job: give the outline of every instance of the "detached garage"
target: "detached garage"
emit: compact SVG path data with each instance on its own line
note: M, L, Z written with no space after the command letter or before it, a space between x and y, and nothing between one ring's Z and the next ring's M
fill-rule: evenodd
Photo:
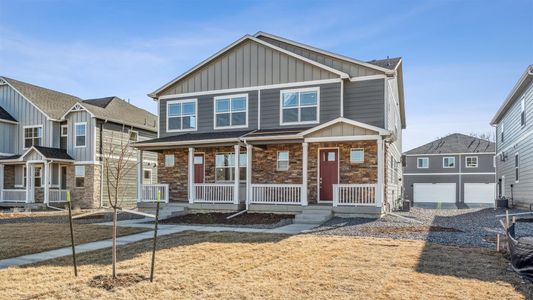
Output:
M413 183L414 197L414 203L456 203L456 183Z
M488 204L494 204L495 198L495 183L464 183L464 203L469 204L467 203L475 204L473 203Z

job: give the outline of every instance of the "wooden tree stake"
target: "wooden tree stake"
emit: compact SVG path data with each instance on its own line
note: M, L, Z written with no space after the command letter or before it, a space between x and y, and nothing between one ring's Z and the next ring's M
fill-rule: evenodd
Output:
M159 213L160 205L160 192L158 189L157 194L157 202L156 206L155 223L154 233L153 248L152 258L151 265L150 282L153 282L154 271L155 263L155 257L157 240L158 224Z
M71 198L70 191L67 191L67 198L68 208L69 222L71 239L72 251L73 262L74 268L74 273L77 278L77 268L76 257L75 248L74 237L72 220L71 203Z

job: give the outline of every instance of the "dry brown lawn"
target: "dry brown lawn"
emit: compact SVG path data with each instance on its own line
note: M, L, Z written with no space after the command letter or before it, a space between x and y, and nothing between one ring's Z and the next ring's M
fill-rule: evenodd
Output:
M0 224L0 259L8 258L50 250L70 246L70 232L68 223L64 224L44 223L15 223L11 224ZM112 226L81 224L74 224L75 243L79 244L101 240L112 238ZM147 229L141 228L130 228L118 227L118 235L127 235L147 231Z
M422 241L380 239L374 238L301 235L293 236L220 232L216 233L187 232L162 237L159 242L155 283L143 281L109 291L94 286L94 278L110 274L110 249L80 254L79 277L73 278L69 257L44 262L38 265L0 270L1 286L0 299L26 299L30 298L69 299L247 299L259 298L282 299L517 299L530 298L533 294L531 286L526 284L514 273L506 270L508 263L502 256L491 250L475 248L461 248L439 245L428 245ZM151 240L119 247L119 272L149 277Z

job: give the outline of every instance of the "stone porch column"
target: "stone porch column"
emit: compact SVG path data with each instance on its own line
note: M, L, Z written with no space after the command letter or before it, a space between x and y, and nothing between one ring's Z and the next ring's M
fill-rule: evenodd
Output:
M239 166L240 160L240 145L238 144L234 146L234 169L235 167L234 174L234 200L233 198L234 204L239 204L239 194L240 174L240 164Z
M378 170L378 174L376 192L376 206L378 207L382 207L384 196L384 162L385 164L384 155L384 148L383 141L382 137L379 137L377 141Z
M253 149L252 145L246 145L247 160L246 179L246 208L247 210L251 201L252 193L252 186L251 188L252 182L252 149Z
M194 203L195 197L194 176L195 176L194 171L194 148L190 147L188 150L188 193L189 203Z
M301 199L301 205L303 206L307 206L308 204L308 198L307 200L308 193L307 188L308 190L308 143L303 141L302 146L302 178Z

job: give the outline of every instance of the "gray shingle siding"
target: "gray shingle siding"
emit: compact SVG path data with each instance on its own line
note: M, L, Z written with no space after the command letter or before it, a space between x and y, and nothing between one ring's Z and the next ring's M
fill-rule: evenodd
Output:
M384 79L377 79L375 80L370 80L345 83L344 100L344 117L383 128L385 127L385 117L384 113L385 93L384 95L385 86Z

